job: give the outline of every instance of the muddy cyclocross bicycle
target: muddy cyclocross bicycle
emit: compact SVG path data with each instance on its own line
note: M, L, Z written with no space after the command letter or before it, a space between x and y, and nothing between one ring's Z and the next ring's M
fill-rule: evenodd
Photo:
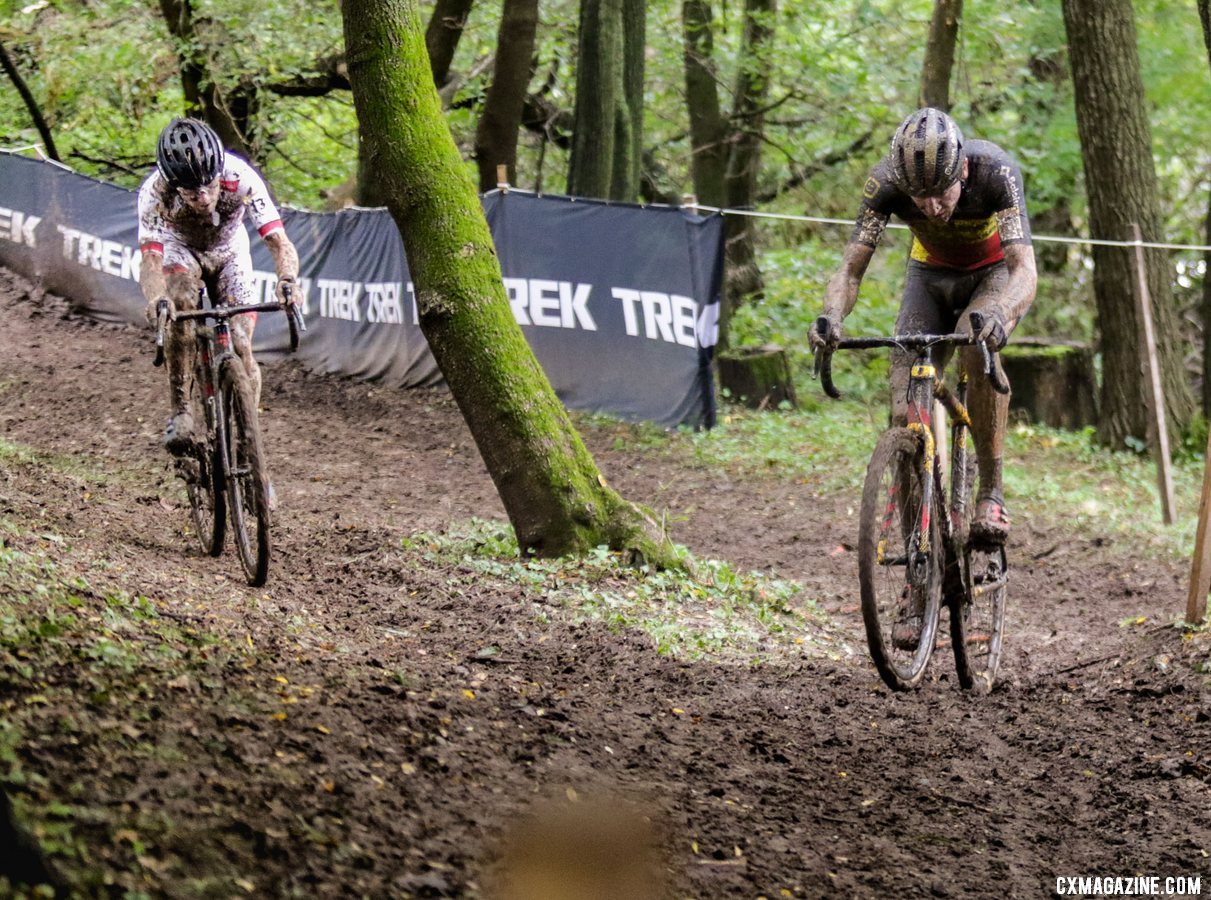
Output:
M978 344L983 355L984 373L1000 394L1010 390L996 354L967 334L849 338L816 351L815 370L826 393L835 399L841 397L832 380L831 367L833 349L898 348L914 354L908 383L908 426L890 427L880 435L866 472L859 523L858 559L861 606L870 654L881 677L892 690L906 690L919 685L936 645L941 607L948 607L951 639L960 685L985 693L992 689L1000 659L1008 580L1005 547L971 539L976 458L968 440L971 424L966 402L969 375L961 361L956 391L949 390L933 360L933 349ZM949 504L933 429L933 400L941 401L951 420L950 487ZM980 313L971 313L972 331L978 333L982 324ZM815 325L819 334L827 335L828 321L822 316Z
M185 329L193 325L196 354L187 397L196 428L188 450L175 458L176 474L185 482L193 525L204 553L217 557L223 552L229 513L234 540L246 579L251 586L262 586L267 579L270 555L270 483L252 385L241 358L233 352L228 319L251 312L287 312L290 334L290 351L296 350L305 324L296 304L211 305L206 287L200 288L198 309L170 314L167 300L161 300L157 308L156 367L164 363L164 339L167 328Z

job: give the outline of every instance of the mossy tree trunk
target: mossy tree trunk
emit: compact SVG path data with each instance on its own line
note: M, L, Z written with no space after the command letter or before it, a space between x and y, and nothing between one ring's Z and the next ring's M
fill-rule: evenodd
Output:
M401 232L415 288L420 325L492 477L524 553L544 556L583 553L601 545L635 553L655 565L672 564L676 558L647 513L608 488L515 322L504 291L500 267L477 194L446 125L429 67L416 0L344 0L342 7L350 79L364 144L380 174L388 208Z
M476 130L475 151L481 193L490 190L497 184L497 165L507 166L507 181L515 184L518 134L529 83L538 17L538 0L505 0L498 35L496 59L493 76Z
M1062 0L1069 47L1082 49L1069 54L1075 93L1075 104L1093 237L1124 241L1132 224L1138 224L1144 241L1153 242L1163 238L1149 123L1138 54L1134 13L1130 0ZM1095 295L1104 358L1098 437L1105 445L1124 449L1128 438L1145 439L1150 402L1147 378L1142 377L1140 347L1144 330L1134 293L1133 248L1101 245L1093 247ZM1169 261L1165 250L1146 249L1147 276L1171 440L1175 440L1194 412L1193 396L1185 376L1178 316L1174 305Z

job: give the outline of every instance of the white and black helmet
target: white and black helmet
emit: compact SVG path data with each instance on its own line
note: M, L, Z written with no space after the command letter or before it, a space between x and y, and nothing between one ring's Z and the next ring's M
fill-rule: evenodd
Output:
M159 170L164 178L175 187L195 190L210 183L221 173L225 157L224 149L218 135L205 123L193 118L176 118L164 128L158 140L156 157Z
M891 143L891 165L893 178L898 187L912 197L934 196L943 193L960 178L964 159L963 142L959 128L950 116L936 108L926 107L915 112L906 118L897 129Z

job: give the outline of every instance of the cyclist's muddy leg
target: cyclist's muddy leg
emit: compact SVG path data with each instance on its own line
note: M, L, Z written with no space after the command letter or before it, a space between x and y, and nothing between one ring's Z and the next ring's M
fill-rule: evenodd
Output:
M261 373L260 368L253 355L252 344L252 337L257 316L255 312L234 317L231 321L231 328L234 349L241 359L248 375L253 391L254 406L259 409L261 390Z
M1004 434L1006 429L1010 394L998 394L983 373L982 356L978 347L968 346L963 348L963 362L970 374L968 404L972 422L972 436L977 455L979 474L979 495L983 497L992 494L1003 501L1002 482L1002 465ZM978 311L996 305L1007 278L1007 270L1003 264L992 267L976 289L970 302L960 321L959 330L970 331L969 315L973 311ZM1015 323L1006 323L1010 328Z
M170 384L171 414L176 415L186 410L189 382L193 368L196 351L193 322L183 322L180 326L168 329L165 342L166 357ZM196 309L198 291L201 285L200 272L193 272L181 266L166 267L167 291L175 309L180 312Z
M225 302L235 305L246 305L256 303L259 299L254 288L251 260L246 235L243 240L237 243L230 255L224 260L215 277ZM258 315L254 312L232 318L230 324L234 350L241 359L252 386L255 407L259 407L261 387L261 371L253 356L252 337Z

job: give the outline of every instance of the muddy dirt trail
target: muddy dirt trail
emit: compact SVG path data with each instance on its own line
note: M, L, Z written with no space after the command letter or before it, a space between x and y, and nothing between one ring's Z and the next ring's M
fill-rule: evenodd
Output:
M1211 687L1192 665L1193 644L1165 624L1184 607L1184 568L1138 558L1108 538L1066 535L1062 520L1015 522L1008 649L998 690L981 699L958 690L947 653L936 656L930 682L909 696L887 692L864 653L852 552L833 552L857 530L849 503L817 497L810 486L695 469L671 457L615 448L611 425L587 425L585 437L611 485L672 515L675 538L699 555L801 581L831 614L833 658L785 655L762 664L668 660L645 635L534 614L534 599L489 588L449 567L417 565L399 539L477 517L504 520L503 510L455 405L443 391L405 391L310 375L289 363L266 367L263 421L280 503L271 580L262 590L244 587L233 559L201 557L183 532L186 517L159 443L167 399L162 372L151 368L148 332L87 323L25 281L0 270L0 440L79 463L81 474L0 460L0 516L26 530L17 543L32 549L43 531L61 535L60 560L96 585L146 595L167 615L256 646L259 660L206 686L163 688L137 740L176 750L151 767L124 753L123 725L90 705L77 711L78 733L29 736L19 749L22 765L56 788L81 787L119 821L158 816L174 823L138 886L152 896L383 897L491 895L500 838L546 797L591 812L505 859L522 869L535 857L565 852L563 878L618 850L636 863L629 874L610 861L608 897L1034 897L1055 895L1060 876L1202 876L1201 892L1211 894ZM224 698L276 678L297 689L285 718L232 707ZM202 892L194 875L226 870L225 887ZM92 836L99 861L114 855L121 838ZM647 838L659 849L653 871L640 865ZM1122 619L1142 616L1158 626L1123 628ZM592 850L574 843L582 827ZM625 825L628 814L652 830Z

